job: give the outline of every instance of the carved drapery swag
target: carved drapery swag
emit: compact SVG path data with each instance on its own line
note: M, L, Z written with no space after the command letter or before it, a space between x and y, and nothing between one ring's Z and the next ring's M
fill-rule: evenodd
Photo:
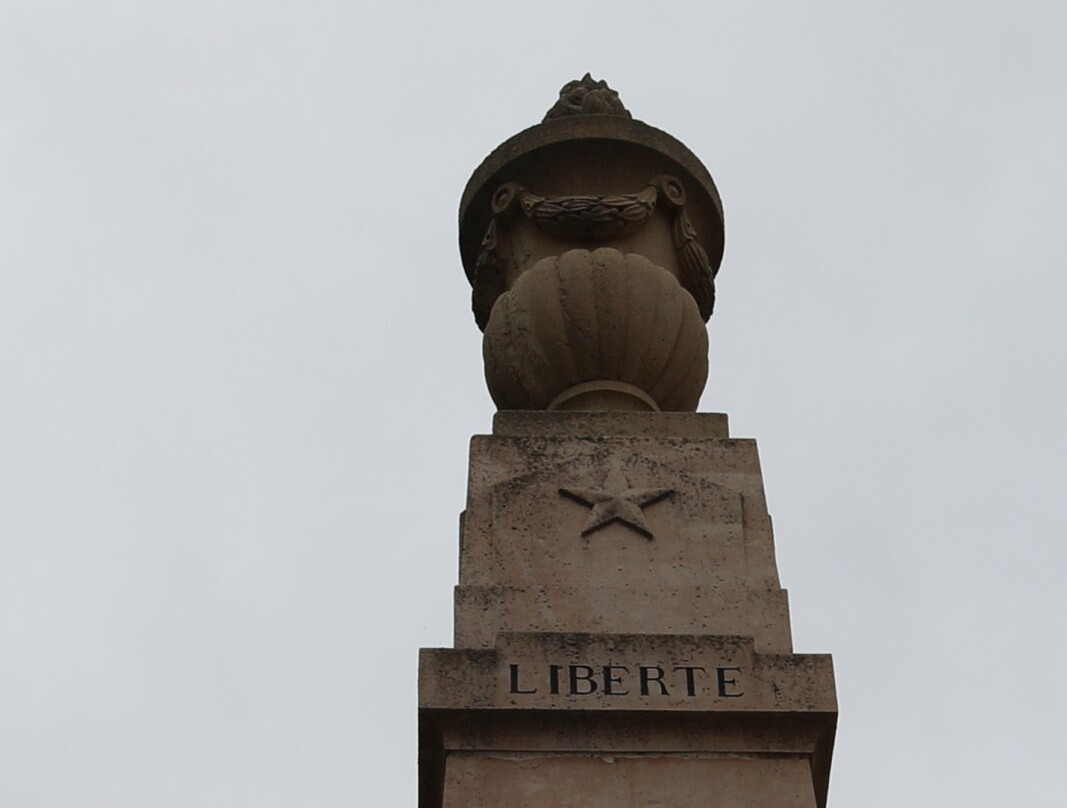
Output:
M498 188L492 198L492 217L482 241L475 268L473 299L475 317L480 327L484 329L494 302L505 290L503 258L498 251L498 223L521 213L543 231L551 235L589 244L626 236L637 231L650 221L660 200L672 214L671 225L673 245L679 260L680 284L693 296L704 321L711 316L715 300L714 271L686 211L686 196L680 180L670 175L658 175L637 193L624 195L581 195L550 197L540 196L515 183L505 183Z

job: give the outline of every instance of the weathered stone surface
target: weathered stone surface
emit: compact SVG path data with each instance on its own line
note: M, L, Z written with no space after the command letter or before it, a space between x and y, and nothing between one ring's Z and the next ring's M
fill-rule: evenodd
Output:
M707 334L694 300L668 272L642 256L603 248L594 251L572 250L544 258L522 274L496 302L485 330L483 349L487 382L494 400L501 410L576 409L630 409L692 411L696 408L707 377ZM607 392L621 400L617 405L604 397ZM599 390L601 396L591 402L589 392Z
M626 118L632 118L622 103L617 92L609 87L605 81L592 79L591 74L587 73L581 79L569 82L560 90L560 98L545 115L545 120L574 115L603 114L620 116Z
M581 587L558 587L458 586L455 592L455 647L460 648L492 648L499 633L523 631L673 634L694 632L711 635L740 635L754 638L755 646L761 652L788 653L792 650L787 593L782 589L758 589L736 586L665 588L655 587L619 589L595 581Z
M631 119L612 89L588 76L567 85L544 122L507 140L474 172L460 204L460 246L477 322L483 328L487 379L498 408L493 434L472 439L467 508L461 520L459 584L455 592L455 648L421 650L419 676L420 808L485 808L509 805L548 808L768 808L824 808L837 713L831 658L792 653L787 596L778 583L772 533L755 442L729 438L726 416L694 414L707 373L706 319L711 316L724 236L721 202L706 168L675 138Z
M496 415L493 434L472 439L468 505L461 530L460 585L456 588L455 649L423 650L420 662L420 723L424 807L472 805L514 793L560 805L596 806L600 797L643 800L652 793L680 805L705 805L720 797L737 806L824 805L836 716L832 666L829 656L792 654L787 597L778 584L770 523L755 443L728 437L725 416L691 414L509 412ZM663 782L682 769L691 782L672 791ZM642 762L606 768L603 755ZM613 495L639 509L608 510ZM617 518L606 522L596 517L598 503ZM752 778L777 778L755 789ZM548 783L575 785L552 791Z
M778 586L769 516L766 508L754 442L724 439L703 440L613 437L600 439L477 436L472 441L468 505L463 524L460 583L464 585L538 585L581 586L593 581L619 586L676 586L745 585L762 589ZM643 509L653 540L625 524L614 523L583 537L591 509L560 493L560 488L603 488L612 469L617 469L632 489L672 488L674 494Z
M757 655L751 638L689 635L571 634L547 633L501 633L494 649L478 652L449 649L422 649L420 661L420 707L435 709L468 709L474 704L483 709L550 710L554 709L761 712L836 712L832 665L829 655Z
M814 808L817 804L811 780L809 763L805 758L731 759L654 754L561 756L520 754L494 755L459 753L450 755L444 788L444 805L448 808L497 808L501 806L538 806L544 808L653 808L706 808L712 806L775 808Z
M687 221L708 258L709 270L713 278L721 262L725 237L721 202L711 175L695 155L673 136L640 122L611 115L573 115L546 121L521 132L499 146L474 172L463 194L460 209L460 251L466 273L474 289L475 318L483 328L495 300L521 272L525 259L516 268L507 263L482 270L478 265L494 216L494 197L509 182L543 197L608 197L638 194L657 176L675 177L684 195ZM596 244L642 254L654 244L671 244L641 230L639 241L611 240ZM672 269L678 251L669 249L660 263L653 254L645 256L681 277L680 268ZM709 300L705 316L710 315L711 287L703 291L694 284L706 282L692 278L694 298ZM530 241L532 230L519 242L533 245L531 259L551 253ZM556 255L570 247L587 246L570 241L556 247ZM522 251L503 246L502 253L522 258Z
M500 436L536 436L540 437L561 436L595 438L613 436L695 438L729 438L728 417L721 413L689 413L675 412L653 413L573 412L501 411L494 416L492 434Z
M498 413L493 434L472 439L468 508L463 519L459 586L456 591L455 640L457 647L491 647L499 631L602 631L614 633L730 634L752 636L761 651L791 651L787 596L778 583L771 530L754 442L705 435L726 435L724 416L603 413ZM609 436L592 437L600 429Z
M613 90L587 76L567 85L545 121L506 142L473 175L464 194L460 217L461 255L472 286L472 305L478 326L486 332L484 350L489 390L499 409L531 409L693 411L707 377L707 337L703 324L712 314L724 236L721 204L708 171L680 142L631 118Z
M836 716L832 664L826 655L767 655L755 653L750 639L731 637L502 633L496 648L479 652L423 649L420 659L421 800L424 806L514 805L623 806L725 804L747 808L780 805L824 806ZM677 775L687 778L684 782L668 782Z

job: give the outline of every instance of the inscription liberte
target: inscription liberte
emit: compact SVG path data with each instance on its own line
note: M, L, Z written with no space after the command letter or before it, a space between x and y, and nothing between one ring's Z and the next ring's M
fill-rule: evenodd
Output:
M657 696L683 695L690 698L710 695L725 698L738 698L744 695L740 679L742 668L729 666L710 667L691 665L638 665L630 666L614 664L596 666L581 664L549 664L547 670L536 676L520 669L520 664L509 665L509 694L518 695L544 694L574 696L587 696L599 693L605 696L624 696L628 695Z

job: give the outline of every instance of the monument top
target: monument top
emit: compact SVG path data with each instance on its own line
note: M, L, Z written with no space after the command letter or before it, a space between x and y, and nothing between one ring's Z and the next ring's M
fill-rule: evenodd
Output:
M472 309L483 332L487 383L499 409L695 411L707 376L707 337L704 325L714 309L716 276L724 248L724 223L720 198L711 176L699 159L679 140L632 117L614 89L588 75L567 83L542 122L515 134L492 152L473 173L463 194L460 209L460 253L472 290Z
M609 190L622 195L644 185L656 172L676 176L690 189L686 200L689 221L708 258L711 285L722 259L725 243L724 217L721 199L709 171L691 150L673 136L632 117L614 89L588 75L564 85L556 102L540 123L519 132L498 146L474 171L462 195L459 214L461 259L469 281L475 289L475 317L483 330L492 305L480 301L479 286L490 282L476 271L486 232L493 218L492 195L500 184L519 176L535 191L565 194L579 187L586 195ZM711 301L700 307L705 320L711 314Z

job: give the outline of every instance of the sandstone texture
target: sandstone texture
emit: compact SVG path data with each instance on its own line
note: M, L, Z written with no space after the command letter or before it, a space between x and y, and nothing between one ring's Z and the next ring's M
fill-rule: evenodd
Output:
M468 182L460 207L460 251L483 341L486 381L498 411L491 433L471 440L467 503L461 521L453 648L421 649L419 665L419 808L769 808L821 808L825 805L837 714L832 661L828 655L794 653L787 594L779 583L772 528L755 441L730 437L726 415L695 413L708 377L708 320L713 313L724 242L723 206L708 170L681 142L633 118L613 89L588 75L565 86L543 122L512 137L487 157Z
M725 415L675 413L501 412L496 417L493 434L472 438L467 508L461 526L460 581L456 588L454 648L422 650L420 660L421 799L424 807L498 804L584 806L709 805L824 806L837 710L831 657L793 653L786 593L779 585L771 529L755 442L729 438Z

